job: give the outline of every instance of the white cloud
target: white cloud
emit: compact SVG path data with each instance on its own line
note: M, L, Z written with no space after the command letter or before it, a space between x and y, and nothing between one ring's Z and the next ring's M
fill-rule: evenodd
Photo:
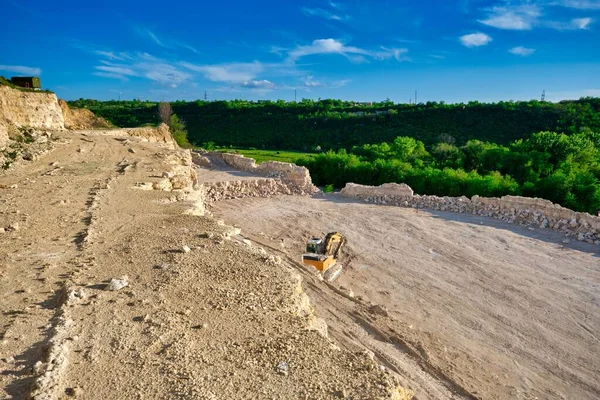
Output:
M585 30L589 29L589 25L593 22L593 18L574 18L568 22L564 22L550 21L545 24L547 27L558 30Z
M191 74L182 71L167 63L140 63L135 66L143 72L143 76L153 81L163 84L179 84L192 78Z
M125 80L129 77L136 77L145 78L164 85L178 85L182 82L192 79L192 74L181 70L164 60L159 59L147 53L139 53L135 55L129 55L124 53L128 58L120 63L116 63L105 60L99 60L103 65L94 66L97 71L93 75L109 78Z
M301 9L304 15L309 16L313 16L320 17L326 19L340 21L346 20L350 18L350 17L346 15L342 15L319 8L312 8L302 7Z
M512 48L508 50L511 54L522 56L528 56L532 54L536 51L536 49L521 47L523 46L518 46Z
M409 50L405 49L389 48L381 47L381 51L370 51L352 46L347 46L338 40L329 38L330 39L319 39L315 40L309 45L299 46L288 52L288 61L293 62L302 57L313 55L328 54L338 54L348 58L351 62L358 63L368 62L367 57L381 60L394 58L398 61L404 61L409 59L403 55Z
M393 58L400 62L405 61L411 61L411 59L404 54L408 52L408 50L404 48L390 48L380 47L384 52L375 52L374 54L375 58L382 59Z
M505 0L505 5L486 8L487 18L478 20L480 23L500 29L513 30L530 30L537 27L542 27L560 30L567 30L588 29L590 24L593 22L592 18L574 18L567 22L547 20L543 20L544 11L550 6L560 6L579 9L600 9L600 0L540 0L536 2L532 2L527 0L518 0L510 2Z
M13 72L14 73L26 75L41 75L42 71L40 68L31 67L14 65L0 65L0 70L3 71Z
M232 63L213 65L197 65L185 62L180 64L186 68L193 71L202 73L206 79L216 82L241 82L252 81L261 73L266 69L260 62L248 63Z
M110 60L121 60L130 59L130 57L126 54L128 53L122 53L116 54L112 51L108 51L96 50L94 53L101 56L109 59Z
M313 89L322 88L327 88L334 89L339 88L348 84L351 80L339 80L331 81L315 80L313 76L306 76L302 82L302 86L301 86L296 89L301 89L309 92Z
M321 82L317 81L315 81L313 76L307 76L304 81L303 84L305 87L312 88L323 86L323 85Z
M489 44L492 40L492 38L484 33L479 32L476 33L464 35L459 38L462 44L466 47L476 47L483 46Z
M276 88L275 84L267 80L251 80L249 81L245 81L239 84L243 88L255 89L266 90L271 90Z
M95 68L103 72L116 74L121 75L125 75L134 76L138 74L132 70L132 69L124 67L118 66L108 66L104 65L102 66L96 66Z
M129 80L126 76L114 73L98 72L94 72L93 75L106 78L114 79L118 79L123 81L127 81Z
M574 28L579 29L588 29L590 24L591 24L592 20L591 18L576 18L571 20L571 23Z
M559 0L550 2L550 5L561 6L570 8L591 10L594 9L600 9L600 0Z
M500 6L493 7L487 10L488 14L487 18L483 20L479 20L480 23L500 29L515 30L531 30L538 22L538 20L541 15L541 11L538 5L524 4L523 5L513 6L510 7Z

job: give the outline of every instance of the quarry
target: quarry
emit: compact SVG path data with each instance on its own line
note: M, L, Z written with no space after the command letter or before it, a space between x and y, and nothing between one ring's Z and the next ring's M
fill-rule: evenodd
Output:
M255 399L596 399L600 397L600 257L600 217L568 210L546 200L507 196L501 198L428 196L416 194L405 184L386 184L378 187L349 184L337 193L324 193L312 183L308 169L280 161L258 163L241 155L183 150L173 141L167 126L120 129L84 110L71 110L50 93L26 93L0 86L0 162L5 166L0 179L0 399L106 399L110 398ZM349 241L342 258L343 272L334 282L323 281L315 270L299 263L307 238L332 231L342 231Z

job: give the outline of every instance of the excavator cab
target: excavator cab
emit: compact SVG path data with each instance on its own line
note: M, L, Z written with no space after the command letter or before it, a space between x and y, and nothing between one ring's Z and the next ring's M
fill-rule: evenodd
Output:
M318 238L311 238L307 243L306 253L321 254L325 253L324 252L324 248L322 239Z
M306 252L302 257L302 262L306 265L311 265L319 271L327 281L332 282L341 272L342 266L338 262L338 258L341 253L341 249L345 243L345 238L337 232L332 232L327 234L323 240L320 238L310 238L307 243Z

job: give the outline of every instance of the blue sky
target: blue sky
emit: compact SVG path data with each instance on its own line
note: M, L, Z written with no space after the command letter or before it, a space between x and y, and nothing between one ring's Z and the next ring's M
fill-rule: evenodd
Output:
M203 98L206 90L209 99L293 99L296 90L298 98L337 98L362 101L377 101L389 98L396 102L408 102L418 89L418 101L470 101L527 100L540 97L543 89L551 101L584 96L600 96L600 0L460 0L454 1L414 0L309 0L147 1L109 0L90 2L67 0L0 0L0 5L5 15L1 29L4 38L0 58L0 75L41 75L43 87L53 89L61 98L132 99L170 100Z

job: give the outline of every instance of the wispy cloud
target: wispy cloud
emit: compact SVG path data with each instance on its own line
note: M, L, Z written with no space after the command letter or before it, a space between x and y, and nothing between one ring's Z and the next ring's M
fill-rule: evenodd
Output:
M395 41L400 43L415 44L419 44L422 42L419 40L408 39L400 38L396 38Z
M124 55L118 64L110 60L100 60L101 65L94 66L97 71L94 75L108 78L126 80L130 77L136 77L150 80L157 83L168 86L178 85L185 81L189 81L193 75L178 68L170 62L158 58L146 53L138 53L134 54L122 53L118 53ZM108 52L110 55L115 53Z
M125 53L121 53L115 54L115 53L111 51L95 50L94 52L95 54L106 58L109 60L114 60L121 61L127 59L129 56Z
M583 30L588 29L590 24L593 22L592 18L575 18L568 21L563 21L549 20L544 17L549 6L560 6L579 9L600 9L600 0L589 0L585 1L573 0L541 0L534 3L527 0L518 0L511 2L506 1L500 6L496 6L484 9L486 14L486 18L478 20L480 23L500 29L511 30L530 30L538 27L549 28L559 30Z
M461 36L459 39L463 46L470 48L483 46L489 44L493 39L486 34L479 32L477 33L469 34Z
M302 13L306 16L313 17L318 17L323 18L329 20L339 21L343 21L350 20L351 16L344 13L342 11L344 7L342 3L330 1L327 2L328 7L324 8L319 8L301 7L300 9Z
M588 29L590 24L593 22L592 18L575 18L571 20L571 24L574 28L583 30Z
M243 88L255 89L264 90L272 90L276 88L276 86L274 83L267 80L252 80L248 81L240 82L240 86Z
M100 66L96 66L95 69L106 73L110 73L119 75L132 76L136 76L137 74L135 71L130 68L128 68L120 66L109 66L104 65Z
M320 8L313 8L301 7L302 13L307 16L314 16L319 17L330 20L341 21L350 19L349 15L340 15L339 13L333 12Z
M382 47L377 51L372 51L352 46L348 46L336 39L328 38L330 39L319 39L315 40L309 45L304 45L298 46L294 49L288 52L288 62L294 62L302 57L313 55L334 54L341 55L356 63L367 62L369 58L381 60L393 58L400 62L410 60L405 55L408 51L407 49L391 48Z
M6 71L19 74L28 75L41 75L42 71L40 68L24 66L14 65L0 65L0 71Z
M574 18L567 22L550 21L546 23L546 26L550 28L562 31L575 30L585 30L589 29L590 24L593 22L593 18Z
M509 6L498 6L487 9L487 18L479 21L480 23L500 29L515 30L531 30L536 23L537 25L538 19L541 15L541 11L539 6L531 4L525 4L521 5L508 7Z
M518 46L512 48L507 51L510 53L516 55L523 56L527 56L531 55L535 53L536 49L530 48L526 48L522 46Z
M206 79L215 82L248 82L253 80L265 70L265 66L259 62L247 63L230 63L211 65L197 65L186 62L182 62L181 65L189 70L202 73Z
M128 81L129 80L126 76L114 73L100 72L94 72L93 75L105 78L116 79L124 81Z
M317 81L315 81L313 76L307 76L304 80L303 84L305 87L312 88L323 86L323 85L321 82Z
M321 89L325 88L329 88L334 89L342 87L348 84L351 80L335 80L331 81L323 80L315 80L314 76L306 76L302 82L302 86L304 90L308 91L319 88Z
M550 5L559 6L577 9L586 10L591 10L600 9L600 0L554 0L549 3Z
M200 52L195 48L194 47L184 43L177 43L177 46L184 48L196 54L203 54Z
M146 34L158 45L166 48L167 46L161 42L161 40L150 30L146 30Z

